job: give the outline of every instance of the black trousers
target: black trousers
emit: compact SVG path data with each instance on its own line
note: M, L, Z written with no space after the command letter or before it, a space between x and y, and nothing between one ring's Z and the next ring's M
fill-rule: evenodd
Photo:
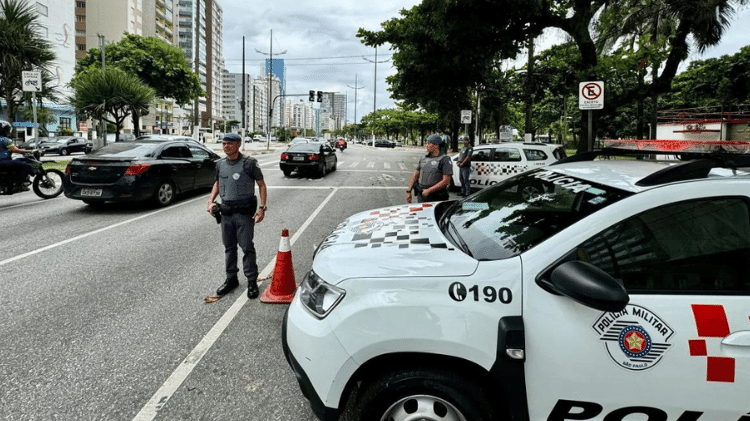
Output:
M235 213L230 215L222 215L221 223L222 239L225 249L225 267L227 277L236 277L239 271L238 266L238 245L243 253L242 266L244 275L250 280L255 280L258 276L258 271L256 253L253 241L254 233L254 214L245 214Z

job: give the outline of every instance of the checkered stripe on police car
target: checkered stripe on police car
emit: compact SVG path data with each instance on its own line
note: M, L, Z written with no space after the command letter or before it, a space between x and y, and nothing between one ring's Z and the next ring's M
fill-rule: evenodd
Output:
M526 171L527 167L513 164L499 164L483 162L476 162L472 168L475 175L512 175L519 174Z
M388 209L372 211L369 217L361 220L359 224L350 229L355 233L350 240L355 243L355 248L366 247L378 248L384 246L397 246L402 249L415 246L422 246L434 248L454 249L443 241L431 241L431 239L420 234L420 227L430 228L434 226L432 219L418 214L433 204L426 203L417 205L406 205ZM377 228L387 228L381 231Z

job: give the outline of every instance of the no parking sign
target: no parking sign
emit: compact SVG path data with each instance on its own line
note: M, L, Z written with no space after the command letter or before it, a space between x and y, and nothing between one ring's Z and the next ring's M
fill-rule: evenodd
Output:
M603 81L590 81L579 83L579 110L594 110L603 109L604 103L604 85Z

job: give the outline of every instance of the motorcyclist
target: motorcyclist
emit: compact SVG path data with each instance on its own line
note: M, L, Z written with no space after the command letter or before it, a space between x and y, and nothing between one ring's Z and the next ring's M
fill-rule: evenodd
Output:
M339 139L337 142L337 147L341 149L343 151L347 146L346 141L343 139Z
M10 123L6 121L0 120L0 169L15 171L16 175L16 181L22 190L28 190L27 178L32 171L31 165L15 160L11 159L12 153L17 153L24 154L34 152L30 150L18 148L9 137L11 135L12 127Z

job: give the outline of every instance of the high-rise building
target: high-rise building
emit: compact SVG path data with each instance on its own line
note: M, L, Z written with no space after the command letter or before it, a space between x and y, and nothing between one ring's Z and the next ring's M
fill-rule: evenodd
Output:
M216 0L179 0L177 4L177 23L178 43L192 67L200 77L202 87L207 94L207 98L202 98L193 105L190 112L194 117L198 115L200 127L212 127L214 121L220 121L222 108L221 82L224 63L222 48L223 28L223 11Z

